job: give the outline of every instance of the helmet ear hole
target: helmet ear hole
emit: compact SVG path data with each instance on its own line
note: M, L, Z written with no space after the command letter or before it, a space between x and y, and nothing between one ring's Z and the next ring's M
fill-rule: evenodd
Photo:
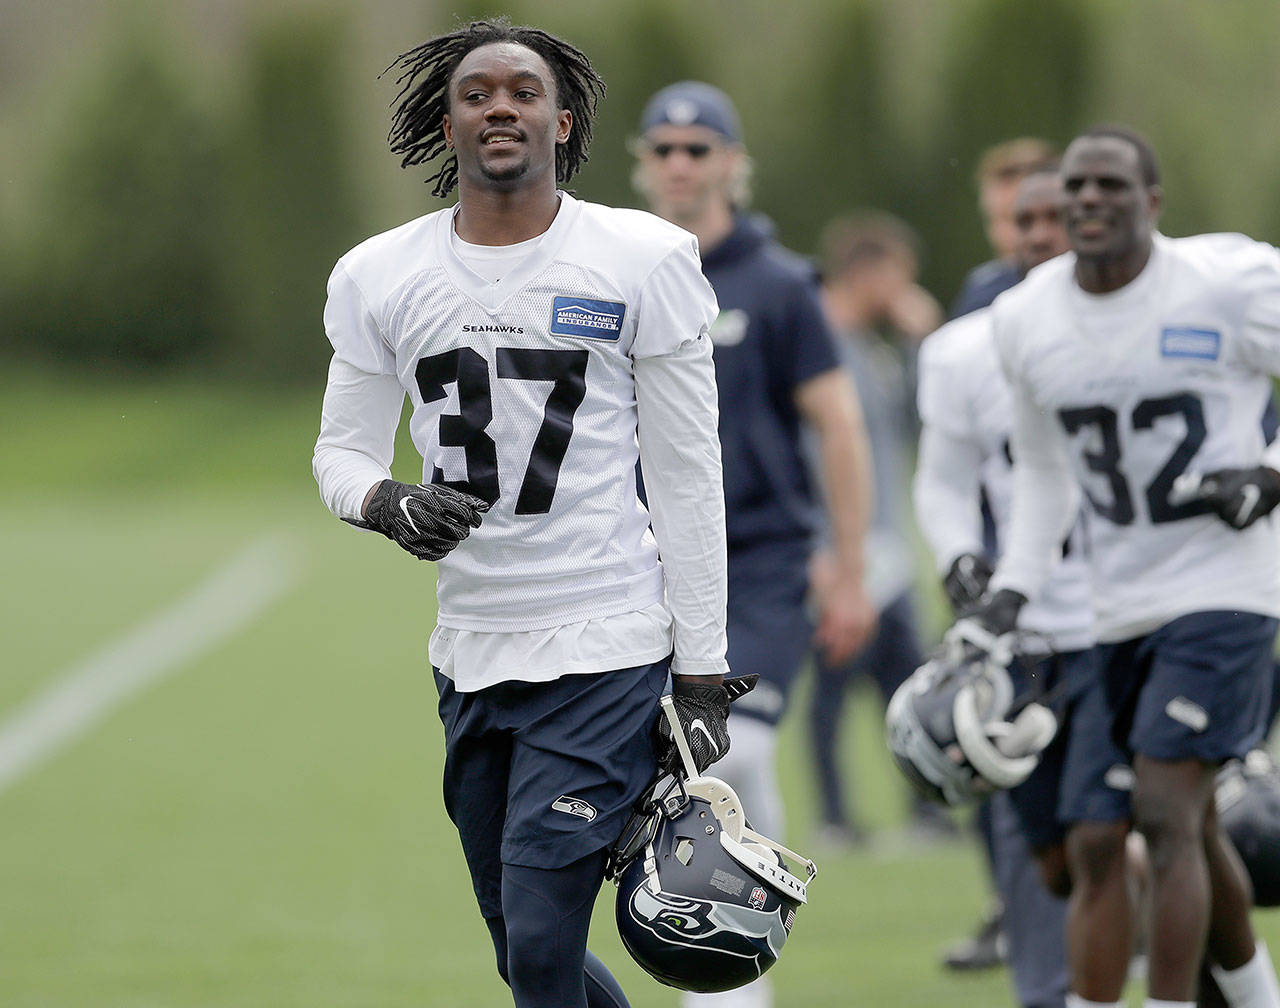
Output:
M678 841L675 846L673 853L676 860L686 867L691 863L693 856L694 846L691 840L685 837L681 837Z

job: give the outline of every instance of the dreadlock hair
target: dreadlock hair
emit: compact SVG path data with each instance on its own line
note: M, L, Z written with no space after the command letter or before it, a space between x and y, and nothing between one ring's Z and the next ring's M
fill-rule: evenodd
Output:
M472 50L493 43L513 42L531 50L544 59L553 74L557 103L572 114L573 124L567 142L556 146L556 182L567 182L587 160L592 131L591 121L606 86L585 55L573 45L534 27L512 25L506 16L472 22L454 32L433 39L400 55L383 73L400 70L396 83L401 88L391 105L396 107L387 140L393 153L401 155L402 168L431 161L446 150L442 119L449 109L449 83L460 62ZM451 154L438 171L425 181L434 182L433 195L445 198L457 183L457 155Z

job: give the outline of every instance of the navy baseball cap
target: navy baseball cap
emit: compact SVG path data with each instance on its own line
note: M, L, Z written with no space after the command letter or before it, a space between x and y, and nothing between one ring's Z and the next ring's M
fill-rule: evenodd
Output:
M700 126L710 128L731 143L741 143L741 132L737 112L731 100L723 91L707 83L696 81L682 81L662 89L650 99L641 116L640 129L642 134L659 125Z

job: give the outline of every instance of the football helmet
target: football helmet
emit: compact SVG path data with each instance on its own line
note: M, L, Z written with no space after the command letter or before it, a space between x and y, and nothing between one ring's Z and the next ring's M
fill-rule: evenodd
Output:
M893 694L886 712L887 740L893 759L908 781L926 798L951 805L961 805L997 790L1012 788L1026 780L1057 731L1057 719L1049 708L1036 702L1025 705L1012 720L1006 720L1015 696L1007 668L1013 657L1008 640L993 637L971 621L961 620L947 635L940 653L914 672Z
M735 989L761 976L777 961L816 872L814 863L751 829L734 789L720 779L678 772L661 775L639 806L610 855L607 875L617 883L616 920L621 940L637 964L661 983L681 990L708 993ZM678 746L685 741L677 720L673 725ZM803 878L789 867L788 861L803 872Z
M1258 749L1249 753L1244 761L1231 760L1219 771L1215 798L1221 824L1239 853L1253 884L1255 906L1272 907L1280 905L1280 772L1266 750Z

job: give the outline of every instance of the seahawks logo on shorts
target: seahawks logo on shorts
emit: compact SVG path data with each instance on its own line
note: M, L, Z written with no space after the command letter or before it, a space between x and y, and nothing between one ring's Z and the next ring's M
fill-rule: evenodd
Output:
M552 803L552 809L582 818L588 821L596 819L597 812L595 808L584 800L571 796L562 795Z
M1170 718L1183 724L1198 733L1202 733L1209 726L1209 717L1207 713L1202 707L1182 696L1178 696L1170 700L1166 706L1165 712Z

